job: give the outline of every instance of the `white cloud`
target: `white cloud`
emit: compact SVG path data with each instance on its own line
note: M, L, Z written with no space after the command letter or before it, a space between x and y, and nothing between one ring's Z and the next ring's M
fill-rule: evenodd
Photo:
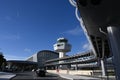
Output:
M85 43L82 48L85 50L90 50L91 49L91 45L89 43Z
M32 49L25 48L24 50L25 52L29 52L30 54L31 50Z
M76 35L81 35L82 30L78 25L76 28L63 32L63 34L66 33L64 34Z
M4 54L5 59L10 60L24 60L26 58L24 57L15 55L11 55L7 54L6 55Z
M20 38L20 36L16 34L1 34L0 37L0 39L7 40L19 40Z

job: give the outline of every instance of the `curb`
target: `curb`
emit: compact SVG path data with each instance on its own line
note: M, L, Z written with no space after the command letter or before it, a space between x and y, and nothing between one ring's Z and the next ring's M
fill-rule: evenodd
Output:
M15 78L16 74L4 72L1 72L0 80L11 80L14 76Z
M15 76L16 78L16 74L9 79L10 80L12 80Z

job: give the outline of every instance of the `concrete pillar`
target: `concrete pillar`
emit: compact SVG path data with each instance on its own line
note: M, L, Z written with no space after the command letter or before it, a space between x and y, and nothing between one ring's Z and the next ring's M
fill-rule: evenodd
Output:
M55 70L59 67L55 66Z
M106 72L104 60L105 59L101 59L101 66L102 72L102 76L106 76Z
M102 76L106 76L106 72L105 59L105 55L104 57L105 53L105 48L104 41L102 41L102 58L100 59L102 72Z
M65 52L59 52L59 58L65 57Z
M75 69L76 70L78 70L78 64L76 64Z
M120 27L116 27L110 26L111 27L107 27L108 34L110 42L111 50L113 54L113 59L115 70L116 76L116 80L120 80Z
M59 52L59 58L61 58L65 57L65 52ZM62 69L66 68L68 66L62 65L60 65L59 68ZM59 61L59 63L64 63L63 59L62 61Z

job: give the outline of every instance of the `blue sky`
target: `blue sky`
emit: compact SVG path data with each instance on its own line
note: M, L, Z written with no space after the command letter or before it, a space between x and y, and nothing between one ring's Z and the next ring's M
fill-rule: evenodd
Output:
M72 51L66 54L71 55L88 50L89 48L88 42L80 26L80 25L75 16L75 8L70 4L68 0L0 0L0 51L4 53L3 54L7 60L16 59L18 59L23 60L37 52L41 50L52 50L53 52L53 46L56 42L57 38L62 37L64 37L68 39L70 44L72 45Z

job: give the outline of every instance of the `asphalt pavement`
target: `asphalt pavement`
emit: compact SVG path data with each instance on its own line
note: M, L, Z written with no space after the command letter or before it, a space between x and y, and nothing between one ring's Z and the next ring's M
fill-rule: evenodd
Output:
M23 72L19 73L16 73L16 76L10 80L67 80L69 79L65 79L56 74L48 73L47 72L45 77L40 77L36 76L35 72Z
M0 72L0 80L116 80L115 77L116 76L110 76L107 78L106 76L102 77L87 76L77 75L62 74L58 73L59 74L48 73L47 72L45 77L40 77L36 76L35 72L24 72L12 73L4 72Z

